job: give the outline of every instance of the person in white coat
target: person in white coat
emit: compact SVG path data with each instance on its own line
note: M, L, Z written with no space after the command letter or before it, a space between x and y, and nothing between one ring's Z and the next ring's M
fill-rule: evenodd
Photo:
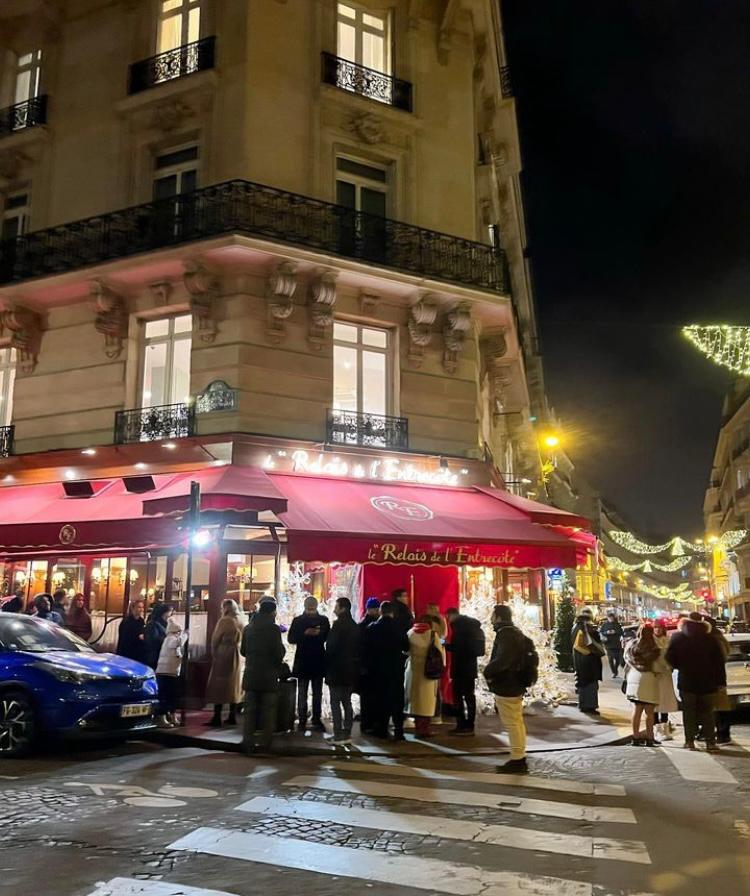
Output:
M675 693L672 668L666 663L665 655L669 643L669 639L666 628L662 623L654 623L654 630L655 640L661 651L661 656L664 661L665 670L657 673L657 678L659 690L659 701L657 705L655 718L656 728L662 740L670 741L674 739L672 733L673 729L669 720L669 714L678 712L679 707Z
M435 630L435 624L430 616L426 615L420 617L408 633L409 647L409 657L406 669L405 684L407 703L407 712L414 716L416 733L420 737L434 736L429 724L435 714L439 679L428 679L425 674L425 666L429 649L432 644L438 649L445 664L445 651Z
M156 671L159 694L159 710L160 714L157 718L157 723L162 727L175 727L177 723L175 715L178 703L179 693L179 685L187 634L183 631L182 626L175 616L170 616L167 622L166 634L160 650Z
M663 658L663 652L656 642L652 625L643 624L640 628L636 637L629 642L625 651L625 660L627 665L626 696L633 704L632 728L633 732L632 745L637 746L656 746L660 743L654 739L655 712L660 699L659 679L670 669ZM646 720L646 739L642 738L640 731L641 720L645 714Z

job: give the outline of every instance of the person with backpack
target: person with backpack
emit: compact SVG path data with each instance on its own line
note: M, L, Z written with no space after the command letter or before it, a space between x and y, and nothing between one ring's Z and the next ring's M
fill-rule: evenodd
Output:
M435 735L429 723L435 714L437 702L438 685L445 667L445 652L436 631L436 624L430 614L421 615L408 633L409 649L409 656L406 669L406 679L407 712L414 716L417 737L430 737Z
M450 640L445 646L450 655L453 702L457 715L456 727L449 733L462 736L471 736L475 733L476 699L477 659L484 655L486 647L484 633L479 621L471 617L460 614L456 607L451 607L445 612L450 626Z
M484 671L488 686L494 695L499 716L508 733L511 751L509 761L497 767L497 772L503 774L524 774L528 772L526 753L526 731L523 716L523 699L525 691L537 681L539 658L533 643L522 631L513 624L511 608L506 605L496 605L493 611L492 622L496 635L490 660Z

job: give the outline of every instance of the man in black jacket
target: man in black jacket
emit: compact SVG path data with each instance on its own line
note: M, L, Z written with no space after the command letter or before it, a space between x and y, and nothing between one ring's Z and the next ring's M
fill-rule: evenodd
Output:
M523 697L528 686L531 671L538 663L538 657L532 641L513 624L511 609L506 605L498 605L494 608L492 621L496 636L490 660L484 672L490 690L495 694L496 705L500 718L508 733L511 751L509 761L497 767L499 773L523 774L528 772L526 756L526 731L523 716Z
M678 669L678 687L682 709L686 749L695 750L695 740L699 726L703 731L708 752L717 752L714 707L715 696L726 674L724 653L717 639L711 635L711 626L705 622L699 613L693 612L679 623L678 631L671 636L665 656L667 663L674 669Z
M398 741L404 740L403 730L404 714L404 671L405 659L409 649L409 640L395 620L393 604L386 601L380 605L380 618L365 630L364 649L366 668L377 669L377 682L373 695L373 735L380 738L387 738L389 721L393 719L394 739Z
M470 736L474 734L476 711L476 697L477 659L485 653L485 638L479 621L471 617L460 614L457 608L451 607L445 613L451 628L450 642L444 645L451 655L450 667L453 695L453 703L457 712L457 723L451 734Z
M618 678L620 667L624 667L623 649L622 644L623 630L622 626L618 620L614 611L612 610L607 612L607 619L598 630L605 647L613 679Z
M257 751L270 752L276 720L279 684L285 653L279 628L275 621L276 605L275 601L263 601L243 632L241 651L246 660L243 681L245 700L243 735L243 748L249 754ZM256 731L261 731L260 741L256 743Z
M374 695L378 680L376 662L368 663L365 651L365 630L379 619L381 601L375 597L369 597L365 605L365 615L358 624L360 635L360 678L359 683L360 705L360 729L363 734L372 734L374 725L373 708L375 699Z
M321 718L322 691L325 672L325 645L330 629L330 624L327 618L319 613L317 600L309 595L304 602L304 612L293 619L288 634L288 642L296 646L293 668L293 674L298 680L297 708L298 714L298 730L303 733L306 729L308 714L308 690L312 687L312 728L319 731L325 731Z
M334 610L336 618L331 628L326 645L326 681L329 687L333 728L333 733L330 737L332 744L336 746L350 743L353 718L352 695L358 683L360 671L360 628L351 616L351 602L347 597L337 599Z
M406 635L413 626L415 620L409 604L409 599L408 592L404 589L397 589L392 592L391 600L391 604L393 608L393 616L400 630Z

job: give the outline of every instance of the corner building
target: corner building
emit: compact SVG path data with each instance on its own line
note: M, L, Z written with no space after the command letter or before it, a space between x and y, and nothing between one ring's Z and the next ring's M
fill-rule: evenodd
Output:
M5 0L0 9L0 548L6 594L23 587L28 596L58 586L85 593L105 645L127 600L138 595L186 604L186 513L190 481L202 484L201 520L211 537L192 563L194 649L199 656L225 594L250 606L297 575L320 597L410 588L415 602L458 600L488 568L496 586L544 611L544 566L572 566L583 547L573 531L582 521L524 499L522 482L540 477L531 419L545 403L525 249L518 136L498 4L489 0L399 0L390 4L325 0Z

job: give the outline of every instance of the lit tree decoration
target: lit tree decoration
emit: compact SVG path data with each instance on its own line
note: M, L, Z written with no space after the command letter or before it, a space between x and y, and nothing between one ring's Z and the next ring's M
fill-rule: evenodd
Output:
M461 614L477 619L482 626L485 636L486 651L485 656L478 659L479 674L477 680L477 701L480 711L484 714L492 714L495 710L495 703L494 696L488 687L483 674L484 668L489 660L495 635L491 620L494 606L500 602L499 590L493 585L492 570L486 569L481 572L477 580L471 584L468 597L461 604Z
M572 631L576 616L576 609L571 595L567 593L561 596L557 603L554 636L554 646L557 659L557 667L564 672L572 672L574 667L573 660L573 640Z
M519 597L514 597L510 602L514 623L534 644L539 658L538 677L536 684L527 690L524 699L525 706L538 701L548 705L557 705L566 695L558 666L557 655L553 642L553 633L544 629L539 622L538 607L533 607Z
M743 376L750 376L750 327L746 326L712 325L707 326L691 325L683 328L683 333L695 347L715 363Z

